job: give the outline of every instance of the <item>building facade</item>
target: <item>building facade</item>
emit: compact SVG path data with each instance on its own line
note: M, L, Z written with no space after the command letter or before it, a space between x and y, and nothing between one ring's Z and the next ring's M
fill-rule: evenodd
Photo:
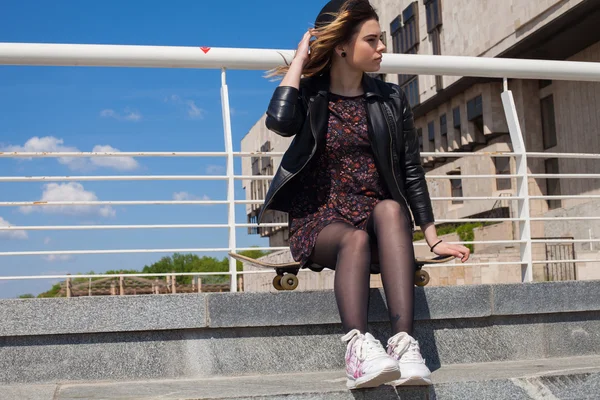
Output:
M379 15L388 53L540 59L600 62L600 3L596 0L476 0L371 0ZM448 177L444 179L427 179L431 197L462 197L483 196L504 197L508 200L471 201L467 200L433 201L436 218L450 219L474 217L515 217L516 208L508 198L516 193L516 180L509 178L485 179L461 176L515 173L514 160L508 157L488 157L486 153L512 150L511 143L500 95L504 87L499 79L466 77L386 74L381 79L401 85L412 106L423 152L474 152L482 155L474 157L430 157L421 159L428 175ZM599 83L510 79L508 85L513 95L528 152L567 153L600 153L600 87ZM600 237L600 225L597 221L536 221L532 223L532 236L536 238L577 238ZM600 193L600 179L551 179L531 177L529 183L530 195L575 195ZM574 199L531 200L531 217L599 215L589 210L599 209L597 201L580 198ZM529 159L530 174L549 174L564 173L581 174L599 172L600 162L592 159L563 159L550 155L546 158ZM256 151L268 145L272 151L285 151L291 140L267 131L262 118L242 141L242 151ZM599 243L570 245L560 257L566 259L577 254L599 259ZM273 246L287 245L287 229L260 228L258 233L269 237ZM244 183L248 200L265 194L267 181L258 181L259 189L249 181ZM556 256L546 244L534 245L534 259L546 260ZM516 238L517 224L504 224L505 230L499 237ZM287 221L284 213L273 213L266 222ZM253 160L247 159L243 174L254 174ZM278 159L264 163L273 171L277 169ZM248 207L249 222L257 213L256 208ZM504 249L489 247L489 253L498 253Z

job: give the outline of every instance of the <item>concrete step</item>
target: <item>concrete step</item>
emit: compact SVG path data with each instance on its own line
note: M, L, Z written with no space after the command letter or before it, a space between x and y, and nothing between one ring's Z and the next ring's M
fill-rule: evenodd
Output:
M0 384L160 379L195 379L252 374L303 373L342 369L345 346L340 340L342 333L334 295L331 291L314 292L243 293L123 296L59 299L3 300L0 305ZM600 281L416 288L415 334L431 369L437 369L449 364L459 364L600 355L600 295ZM388 316L383 290L372 290L370 305L370 331L384 343L389 336Z
M43 385L0 386L0 400L19 399L35 400L116 399L123 400L178 399L182 400L219 399L281 399L295 400L322 399L333 400L352 399L375 400L398 399L406 400L483 399L597 399L600 395L600 356L589 356L525 361L447 365L433 372L433 387L405 387L395 388L384 386L378 388L350 391L345 388L345 372L340 370L286 374L260 375L181 380L152 380L128 382L113 382Z

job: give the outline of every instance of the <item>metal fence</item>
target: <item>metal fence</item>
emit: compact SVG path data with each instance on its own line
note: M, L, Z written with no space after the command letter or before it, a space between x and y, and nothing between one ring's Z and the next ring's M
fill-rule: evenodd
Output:
M185 180L219 180L228 182L225 200L149 201L70 201L38 202L32 201L0 202L0 207L45 206L176 205L194 205L227 204L227 224L99 225L22 226L0 226L2 231L61 230L89 230L202 228L209 229L219 228L228 230L228 243L220 248L108 249L99 250L19 251L0 252L0 257L48 255L155 253L192 252L236 252L244 250L282 250L288 247L238 248L236 240L236 228L257 226L256 224L236 223L235 206L241 204L261 204L262 200L235 199L234 188L236 181L250 179L272 179L272 176L246 176L234 174L234 158L266 155L281 157L282 153L233 152L227 70L266 70L282 64L282 57L290 61L293 55L291 50L278 50L213 48L207 53L194 47L179 47L0 43L0 65L75 66L89 66L220 69L221 73L221 98L225 148L223 152L16 152L0 153L1 158L96 157L224 157L227 163L226 176L198 175L71 176L40 176L0 177L0 183L13 182ZM600 178L600 174L532 174L528 172L528 159L540 158L600 159L600 154L533 153L526 150L512 94L508 87L508 78L525 79L544 79L600 82L600 69L597 63L580 62L441 56L386 54L381 73L400 73L504 78L502 100L514 152L423 152L420 156L452 158L488 156L493 157L514 157L516 164L516 175L461 175L459 179L515 178L517 183L516 195L508 198L512 202L516 202L517 216L510 218L479 218L439 219L438 223L465 222L495 222L512 221L519 225L519 237L515 240L485 241L469 241L462 244L519 244L521 258L519 262L493 262L494 265L519 264L523 266L523 282L533 280L533 264L546 264L548 260L532 260L532 245L538 243L567 243L598 242L600 239L531 239L531 221L561 220L574 220L574 217L531 217L530 201L574 198L599 199L600 195L531 196L529 191L528 178L587 179ZM0 276L0 280L50 279L119 277L121 275L82 275ZM502 196L433 197L432 201L454 201L508 200ZM229 259L230 291L237 291L238 274L262 273L258 271L237 271L235 260ZM224 275L224 272L204 273L131 274L127 276L179 276ZM431 179L458 179L450 175L427 175ZM553 264L592 261L597 260L553 260ZM265 227L279 227L287 224L260 224ZM586 220L600 220L598 216L580 217Z

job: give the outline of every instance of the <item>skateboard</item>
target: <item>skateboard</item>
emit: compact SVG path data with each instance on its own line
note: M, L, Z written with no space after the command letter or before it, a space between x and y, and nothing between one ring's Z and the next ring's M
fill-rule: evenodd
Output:
M229 256L241 262L247 262L253 265L264 268L275 269L276 275L273 279L273 285L276 290L293 290L297 288L299 282L297 276L301 268L299 262L279 263L270 263L248 257L240 254L229 252ZM415 258L415 286L425 286L430 282L430 277L427 271L422 270L423 266L429 264L439 264L449 262L455 258L452 256L439 256L431 258ZM378 265L372 265L371 269L372 273L379 273L378 269Z

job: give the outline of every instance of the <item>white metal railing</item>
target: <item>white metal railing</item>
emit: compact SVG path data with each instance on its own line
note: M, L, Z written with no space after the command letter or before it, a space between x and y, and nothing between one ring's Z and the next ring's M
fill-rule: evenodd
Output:
M198 68L219 69L221 73L221 96L225 152L0 152L0 158L101 157L226 157L227 175L220 176L198 175L96 176L38 176L0 177L0 182L102 181L220 180L228 182L226 200L205 200L165 201L157 200L123 201L65 201L43 202L22 201L0 202L0 206L9 207L25 206L40 207L90 205L197 205L220 204L228 205L227 224L183 224L43 226L0 226L0 231L43 230L173 229L180 228L228 229L228 246L223 248L66 250L0 252L0 257L12 256L89 254L165 253L180 252L220 252L250 250L279 250L288 247L267 247L237 248L235 228L257 227L256 223L235 223L235 204L262 204L263 200L236 200L234 196L235 180L269 180L271 176L234 175L234 158L253 157L262 155L281 156L283 152L233 152L228 89L226 79L226 69L266 70L291 60L294 51L282 50L213 48L207 52L195 47L133 46L15 43L0 43L0 65L147 67L162 68ZM600 82L600 69L597 63L580 62L442 56L385 54L381 73L492 77L505 79L502 99L514 152L422 152L421 157L467 158L472 157L514 157L517 165L516 174L506 175L489 174L452 176L428 175L427 179L517 179L517 191L515 196L433 197L432 201L481 201L494 200L517 201L519 215L513 218L441 219L437 222L488 222L511 221L519 224L519 238L515 240L469 241L456 243L471 244L514 244L520 247L521 259L517 262L470 263L472 265L524 265L523 281L532 281L532 265L546 262L532 259L532 243L597 243L600 239L544 240L531 238L531 222L553 220L599 220L598 216L582 217L530 217L530 200L564 199L571 198L598 199L598 195L536 196L529 195L528 178L598 179L600 174L529 174L528 169L528 158L543 158L600 159L600 154L527 153L511 92L508 88L507 78L564 80ZM123 275L82 275L1 276L0 280L88 278L118 277ZM261 273L261 271L237 271L234 259L230 259L229 270L232 291L236 291L236 281L239 274ZM224 275L222 272L207 273L127 274L127 276ZM282 227L288 224L266 223L260 227Z

